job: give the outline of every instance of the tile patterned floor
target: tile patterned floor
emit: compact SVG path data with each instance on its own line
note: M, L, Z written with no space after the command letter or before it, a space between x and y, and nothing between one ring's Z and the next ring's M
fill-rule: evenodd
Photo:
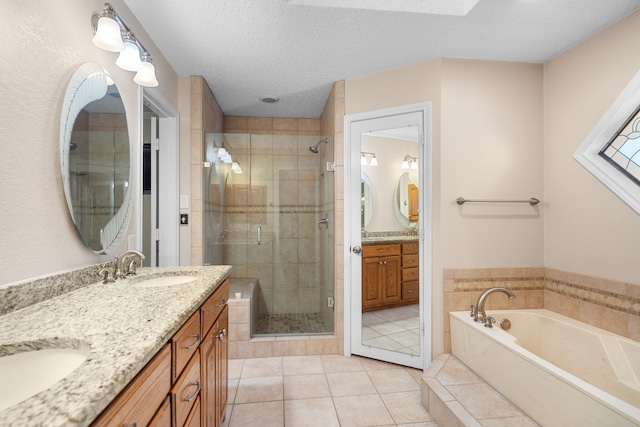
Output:
M233 359L229 361L229 393L226 419L224 427L344 427L375 426L438 427L421 403L420 383L422 371L355 356L328 355L324 356L297 356L244 359Z
M362 314L362 337L364 345L417 355L419 354L419 304L411 305L367 312Z
M328 333L332 332L325 323L320 313L299 313L297 314L259 314L256 320L254 335L296 334L307 335L317 333Z

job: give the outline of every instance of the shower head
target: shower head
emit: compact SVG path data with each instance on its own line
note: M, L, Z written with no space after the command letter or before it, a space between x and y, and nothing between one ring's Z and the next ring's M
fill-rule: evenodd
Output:
M317 154L319 153L319 151L318 147L322 142L327 143L329 143L328 142L327 138L324 138L316 144L312 146L309 147L309 149L312 153Z

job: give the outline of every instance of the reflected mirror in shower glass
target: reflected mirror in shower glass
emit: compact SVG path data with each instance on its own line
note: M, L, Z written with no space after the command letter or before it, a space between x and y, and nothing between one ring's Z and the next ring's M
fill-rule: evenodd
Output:
M368 175L363 171L361 171L361 224L362 228L366 227L370 222L373 215L374 207L375 206L374 201L373 185Z
M85 245L96 253L107 254L122 237L129 221L131 193L128 188L131 178L129 137L125 109L116 85L99 65L87 63L81 66L72 77L65 95L60 131L60 154L65 194L70 213L77 232Z

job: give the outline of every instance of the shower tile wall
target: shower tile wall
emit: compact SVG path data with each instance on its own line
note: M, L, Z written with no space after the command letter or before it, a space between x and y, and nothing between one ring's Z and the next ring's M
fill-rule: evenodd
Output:
M321 301L321 233L328 231L318 229L318 220L328 213L333 216L332 207L321 201L321 156L311 153L307 147L318 143L320 135L320 121L315 119L246 117L227 116L225 120L225 145L242 167L244 174L231 174L227 183L227 227L229 233L225 240L224 262L233 265L232 277L255 277L259 279L262 297L260 311L273 314L311 313L318 312ZM257 245L257 228L262 226L262 244Z

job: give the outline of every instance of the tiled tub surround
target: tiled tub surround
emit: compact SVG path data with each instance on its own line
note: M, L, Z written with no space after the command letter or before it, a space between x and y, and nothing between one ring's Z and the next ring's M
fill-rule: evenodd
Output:
M544 308L631 339L640 341L640 284L619 282L548 268L535 267L529 268L444 269L444 320L444 345L445 353L451 353L450 341L449 312L469 310L471 305L475 303L482 292L492 287L505 287L513 291L518 296L514 300L501 293L492 294L486 301L485 309L531 309Z
M229 274L231 269L227 266L199 267L140 268L137 276L107 284L95 283L4 315L0 319L0 352L11 355L17 349L57 348L61 344L78 346L82 349L90 349L89 357L82 365L65 378L50 388L20 403L0 412L0 426L85 426L95 419L135 376L189 317ZM176 286L145 288L131 286L137 282L161 275L194 275L196 281Z

